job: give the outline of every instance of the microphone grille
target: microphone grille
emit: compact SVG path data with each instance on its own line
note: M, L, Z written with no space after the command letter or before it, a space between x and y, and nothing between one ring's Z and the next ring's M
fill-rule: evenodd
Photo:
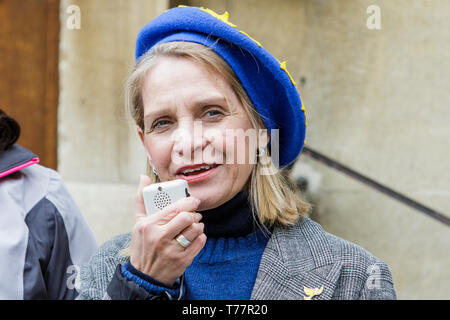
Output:
M163 191L160 191L156 193L154 197L154 203L156 207L160 210L164 209L167 206L172 203L171 199L169 194Z

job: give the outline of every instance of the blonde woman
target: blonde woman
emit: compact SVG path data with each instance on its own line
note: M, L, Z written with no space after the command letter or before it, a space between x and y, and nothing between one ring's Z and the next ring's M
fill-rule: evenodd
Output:
M327 233L316 223L304 216L311 207L300 198L283 174L283 168L294 162L302 150L305 137L306 121L305 111L285 63L279 62L257 42L228 21L227 13L221 16L206 8L179 7L167 11L144 27L138 36L136 51L137 64L126 84L126 102L148 156L149 173L141 178L136 199L135 225L131 233L118 236L104 244L88 265L81 269L80 299L290 299L392 299L396 297L390 272L386 264L361 248ZM169 181L174 179L188 180L191 195L150 216L146 216L141 189L151 183Z

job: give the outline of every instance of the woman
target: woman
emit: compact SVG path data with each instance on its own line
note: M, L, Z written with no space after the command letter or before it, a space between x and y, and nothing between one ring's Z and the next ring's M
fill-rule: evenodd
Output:
M280 169L294 162L302 150L306 124L305 111L285 64L277 61L257 42L228 21L228 13L220 16L208 9L187 7L179 7L167 11L144 27L138 36L136 51L137 64L127 83L126 91L127 103L148 156L149 176L142 176L136 199L136 218L133 232L109 240L81 271L81 299L395 299L395 293L389 269L385 264L360 247L326 233L318 224L304 216L310 206L300 199ZM143 187L152 183L182 178L188 181L191 195L150 216L146 216L142 195Z
M20 135L20 126L15 120L0 110L0 272L1 276L0 287L0 299L74 299L77 295L77 277L80 265L87 262L97 248L97 243L93 233L63 183L59 175L54 171L39 165L39 158L30 151L15 143Z

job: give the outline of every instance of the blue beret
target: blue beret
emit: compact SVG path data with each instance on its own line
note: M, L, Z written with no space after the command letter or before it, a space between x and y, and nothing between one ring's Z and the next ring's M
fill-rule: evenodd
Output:
M230 65L246 91L254 106L262 118L268 130L278 129L279 150L274 150L275 146L270 142L272 156L274 160L274 152L279 152L279 167L284 167L294 162L302 150L304 144L306 131L306 114L294 81L286 69L286 62L280 62L262 47L260 43L253 39L244 32L237 29L235 25L228 21L228 12L220 15L209 9L181 6L166 11L143 27L137 36L135 57L136 61L156 44L175 41L184 41L198 43L210 47Z

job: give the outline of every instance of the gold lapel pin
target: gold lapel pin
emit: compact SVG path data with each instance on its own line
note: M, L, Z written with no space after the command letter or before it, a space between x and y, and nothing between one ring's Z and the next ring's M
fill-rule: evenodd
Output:
M318 288L308 288L304 286L304 293L307 295L304 298L304 300L311 300L313 297L321 294L323 290L323 285L320 289Z

